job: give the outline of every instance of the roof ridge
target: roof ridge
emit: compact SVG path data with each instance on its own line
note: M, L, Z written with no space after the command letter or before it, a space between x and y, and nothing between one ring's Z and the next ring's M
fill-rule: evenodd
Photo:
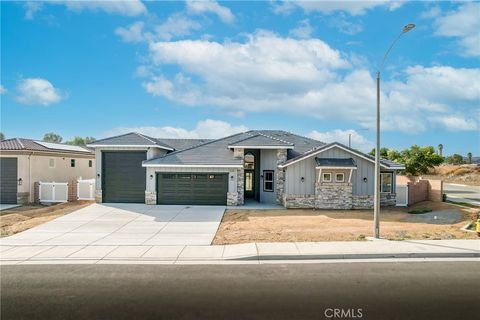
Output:
M279 141L287 144L294 145L293 143L286 141L282 139L273 137L269 135L267 135L261 132L258 132L258 134L263 136L266 137L270 138L270 139ZM283 130L278 130L281 131Z
M25 147L21 140L19 139L21 138L16 137L18 138L15 138L20 145L22 149L25 149Z
M319 142L324 144L328 144L326 142L315 139L305 136L290 132L291 131L280 130L287 133L291 135L292 135L306 139L313 141Z
M155 139L154 138L144 135L138 132L133 132L136 134L141 137L146 139L155 144L159 143L158 142L151 139Z
M260 134L254 134L254 135L247 133L245 133L249 136L247 137L246 137L243 139L238 140L232 143L232 144L236 144L240 142L254 138Z
M124 136L131 134L136 134L136 132L135 132L131 131L133 132L128 132L126 133L113 136L100 139L96 140L95 141L90 143L91 144L92 144L103 141L109 139L116 138Z

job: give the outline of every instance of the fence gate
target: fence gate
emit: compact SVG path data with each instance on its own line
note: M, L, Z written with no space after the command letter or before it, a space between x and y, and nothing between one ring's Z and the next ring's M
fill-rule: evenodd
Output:
M54 203L59 202L68 202L68 183L64 182L65 183L53 182L39 182L39 198L40 202L50 202Z
M397 185L396 188L396 206L408 206L408 185Z
M94 200L95 198L94 194L95 184L95 179L91 179L87 180L78 180L77 183L77 199L80 200Z

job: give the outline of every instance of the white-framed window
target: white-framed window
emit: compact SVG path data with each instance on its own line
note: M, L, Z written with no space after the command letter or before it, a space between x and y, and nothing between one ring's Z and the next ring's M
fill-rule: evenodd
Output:
M332 181L332 177L331 173L322 173L322 181L325 182L330 182Z
M391 173L380 173L380 192L385 193L389 193L393 192L393 174Z
M274 190L274 171L272 170L264 170L263 173L263 191L268 192L273 192Z
M53 158L49 158L48 164L49 168L55 168L55 159Z
M339 182L343 183L345 180L344 173L335 173L335 182Z

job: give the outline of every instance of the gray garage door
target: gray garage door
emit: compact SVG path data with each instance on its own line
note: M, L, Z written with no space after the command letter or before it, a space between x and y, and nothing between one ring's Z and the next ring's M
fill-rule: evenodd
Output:
M145 203L146 176L146 170L142 165L142 161L146 159L146 152L102 152L102 188L103 202L136 203Z
M0 203L5 204L16 204L17 202L17 158L0 158Z
M228 174L216 173L159 173L157 176L157 204L181 204L204 205L226 205L228 186Z

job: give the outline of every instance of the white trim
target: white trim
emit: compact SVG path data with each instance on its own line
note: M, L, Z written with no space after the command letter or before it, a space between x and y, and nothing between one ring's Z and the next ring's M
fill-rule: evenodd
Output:
M348 166L350 167L333 166L317 166L316 169L345 169L356 170L357 168L358 167L354 167Z
M355 152L344 147L336 143L333 143L332 145L326 148L321 149L313 153L304 156L289 163L282 165L280 165L277 167L282 168L286 167L303 160L309 157L314 156L318 154L328 150L332 148L337 147L347 152L348 152L373 163L375 162L374 160L367 157L357 152ZM401 170L405 169L405 166L394 166L390 167L380 163L381 167L385 168L386 169Z
M235 148L254 149L292 149L295 147L291 146L261 146L255 145L257 146L239 145L229 145L228 148L233 149L231 148Z
M191 165L187 165L167 164L142 164L143 167L153 167L160 168L164 167L171 168L243 168L243 165L224 165L226 164L220 165L216 165L212 164L212 165L207 164Z
M332 173L330 172L324 172L323 174L322 172L321 182L332 182ZM330 175L330 179L329 180L325 180L323 176L324 175L326 174Z
M336 172L335 174L334 172L335 178L335 182L339 182L344 183L345 181L345 174L342 172ZM342 175L342 180L337 180L337 175Z
M96 145L88 144L85 146L95 148L159 148L161 149L173 151L174 149L162 146L156 145Z
M349 174L349 178L348 182L351 183L352 173L353 173L353 169L351 169Z

